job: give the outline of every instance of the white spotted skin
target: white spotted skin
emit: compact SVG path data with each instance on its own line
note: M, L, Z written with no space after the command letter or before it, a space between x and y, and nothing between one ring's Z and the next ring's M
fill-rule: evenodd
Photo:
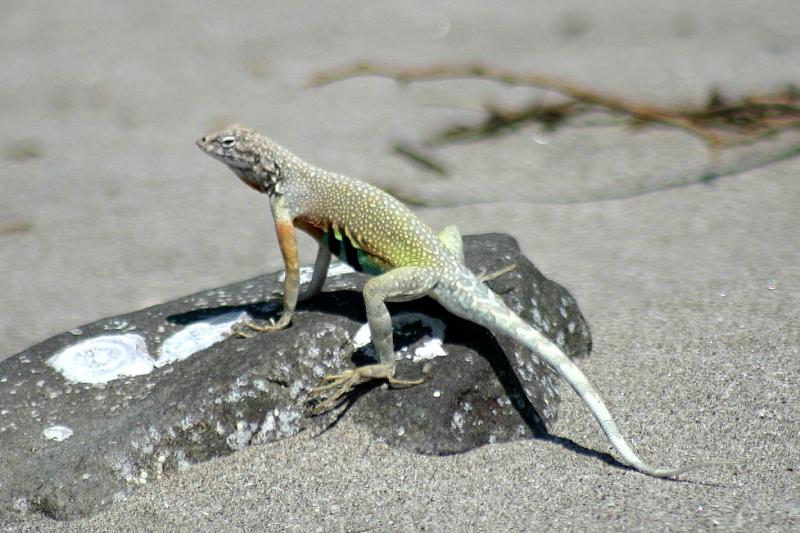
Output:
M366 366L380 369L379 376L391 379L395 370L391 322L385 301L403 301L430 295L452 313L487 328L496 334L513 337L536 353L566 380L588 407L615 448L633 468L654 477L670 477L699 465L678 469L657 469L640 460L624 439L599 394L580 370L559 347L509 309L502 300L468 270L461 260L461 247L450 243L447 247L432 230L399 201L379 189L358 180L313 167L254 130L236 124L198 140L197 144L203 151L227 164L247 185L270 196L273 204L290 217L293 225L305 230L321 242L319 229L334 229L359 248L374 257L380 274L366 282L364 293L368 322L376 351L383 364ZM286 292L295 295L287 316L291 315L296 298L297 280L292 287L287 275ZM448 231L448 239L459 234ZM313 285L321 287L319 278Z
M255 131L240 125L235 124L199 140L197 144L203 151L227 164L246 184L259 191L282 197L283 204L295 217L317 225L335 224L340 231L344 232L363 249L383 261L387 269L404 266L436 266L451 262L453 255L442 243L431 228L417 217L403 204L387 193L362 181L311 166L287 150ZM238 143L228 150L216 141L234 137Z
M441 242L431 228L417 217L403 204L380 189L358 180L309 166L302 180L287 180L280 189L290 210L313 225L334 225L361 248L386 263L386 270L403 266L437 266L451 259L452 254Z

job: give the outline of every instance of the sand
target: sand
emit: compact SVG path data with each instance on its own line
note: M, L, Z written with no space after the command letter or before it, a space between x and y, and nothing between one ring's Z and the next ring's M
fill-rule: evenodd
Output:
M313 90L302 86L313 71L365 58L406 65L474 60L559 76L631 98L661 103L702 103L712 86L734 95L773 90L800 77L799 13L792 2L667 2L505 2L501 8L475 1L450 5L424 2L297 4L193 2L108 4L15 3L0 7L0 133L0 281L0 359L80 324L279 268L280 260L264 198L241 186L233 175L198 152L192 141L220 124L236 120L259 128L314 163L447 206L415 208L434 227L456 222L464 233L509 232L539 268L573 292L592 326L595 353L580 365L603 393L623 429L644 459L668 466L708 460L738 460L739 464L694 471L673 482L648 478L605 460L609 445L576 396L566 391L553 439L490 446L459 456L424 457L389 448L344 422L322 435L307 434L172 473L103 513L82 521L59 523L31 514L1 515L0 526L21 531L531 531L554 530L787 531L800 528L800 364L799 157L716 179L636 196L629 191L699 174L710 157L701 141L663 128L632 130L602 115L549 133L533 126L497 139L436 150L452 173L443 179L408 165L387 148L397 139L413 141L456 120L476 120L481 103L524 103L530 93L478 81L399 87L387 80L362 79ZM800 140L784 136L752 148L755 153ZM307 263L314 259L309 240L302 246Z

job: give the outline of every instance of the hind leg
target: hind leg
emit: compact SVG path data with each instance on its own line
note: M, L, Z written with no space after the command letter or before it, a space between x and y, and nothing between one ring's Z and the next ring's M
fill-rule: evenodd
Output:
M311 390L308 398L319 402L312 409L312 413L321 413L331 408L336 401L358 384L375 379L385 379L391 385L403 387L421 384L424 380L404 380L395 378L396 363L394 353L391 317L386 306L385 301L407 301L426 296L435 285L438 278L432 269L425 267L400 267L379 276L370 279L366 284L363 292L368 323L373 343L379 362L347 370L337 375L330 375L323 378L327 383Z

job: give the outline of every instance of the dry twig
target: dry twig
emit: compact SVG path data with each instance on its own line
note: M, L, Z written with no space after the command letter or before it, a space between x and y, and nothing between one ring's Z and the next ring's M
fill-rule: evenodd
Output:
M26 232L32 228L32 223L27 221L21 220L18 221L0 224L0 235L4 235L16 233Z
M487 108L488 115L481 124L452 126L432 139L433 143L484 137L525 122L536 121L552 126L566 119L591 110L599 109L627 116L639 123L660 124L684 130L702 139L714 153L727 146L751 142L783 130L800 126L800 89L792 85L778 93L744 98L734 102L727 102L717 92L713 92L706 107L669 108L630 102L623 98L601 93L555 77L533 73L519 73L479 64L447 65L405 69L382 66L368 63L357 63L343 68L317 73L313 77L309 85L318 86L359 76L383 76L404 83L465 78L497 81L508 85L529 86L556 92L571 99L568 103L546 106L536 103L517 109Z

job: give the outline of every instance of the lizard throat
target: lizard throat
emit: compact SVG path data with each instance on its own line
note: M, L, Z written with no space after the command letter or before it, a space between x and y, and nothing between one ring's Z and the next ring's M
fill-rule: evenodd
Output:
M279 179L277 175L268 174L265 178L261 179L254 177L251 173L247 172L240 168L231 165L230 167L243 183L258 192L273 196L280 194L278 187Z

